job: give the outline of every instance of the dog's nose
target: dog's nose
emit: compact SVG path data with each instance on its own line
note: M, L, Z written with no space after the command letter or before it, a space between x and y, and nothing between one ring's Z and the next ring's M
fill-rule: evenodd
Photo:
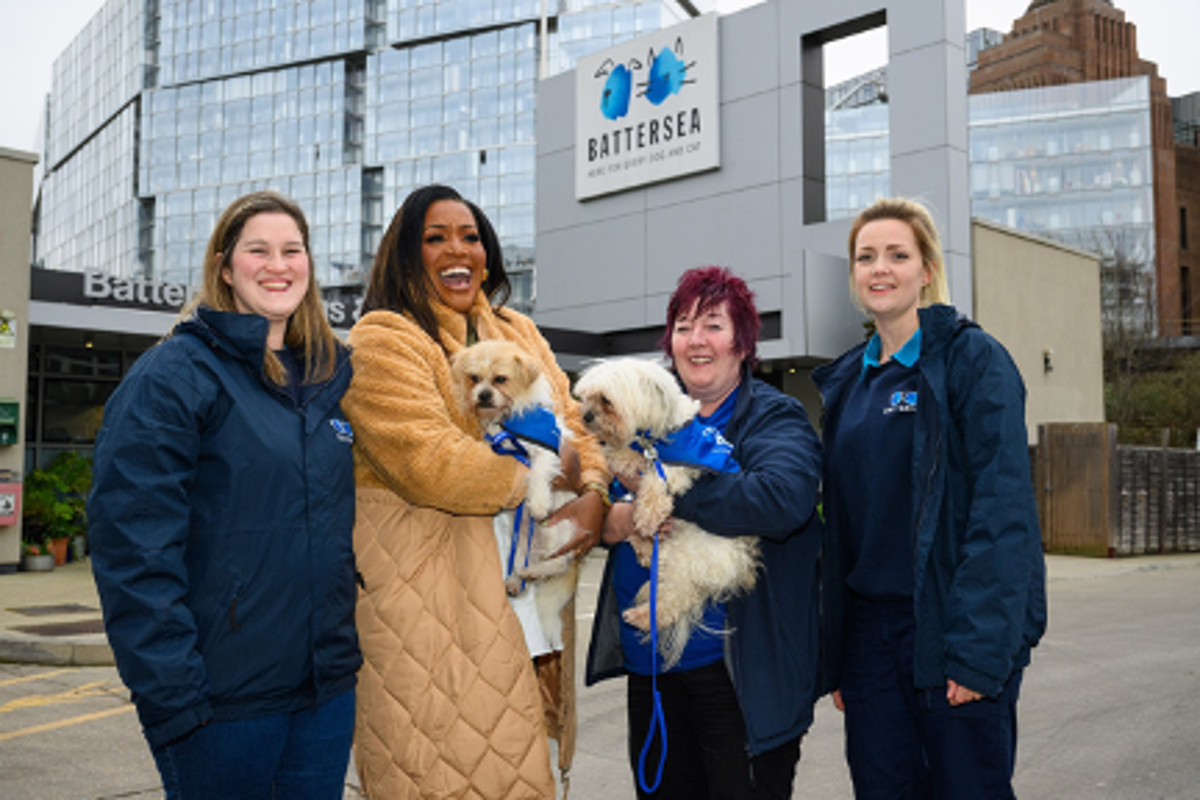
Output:
M493 397L493 393L491 389L484 389L478 393L478 400L481 405L489 405L491 402Z
M583 414L582 419L584 423L589 425L593 422L595 417L593 411L588 411Z

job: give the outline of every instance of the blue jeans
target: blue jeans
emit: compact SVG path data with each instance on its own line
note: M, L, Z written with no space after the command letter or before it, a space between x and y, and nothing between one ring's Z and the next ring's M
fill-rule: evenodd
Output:
M915 624L911 601L873 603L856 599L852 602L841 688L845 709L846 754L857 800L1010 800L1015 797L1011 785L1017 746L1016 708L1022 676L1020 669L1011 675L1000 694L952 708L946 698L946 686L915 689L913 671Z
M154 753L168 800L201 800L208 797L224 800L339 800L343 797L354 726L355 693L352 689L314 708L254 719L213 722Z

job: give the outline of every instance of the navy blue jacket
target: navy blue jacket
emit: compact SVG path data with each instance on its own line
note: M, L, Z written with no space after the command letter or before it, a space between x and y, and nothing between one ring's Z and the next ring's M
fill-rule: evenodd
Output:
M732 445L741 472L703 475L675 504L674 516L697 523L711 533L726 536L761 536L762 565L755 588L748 594L729 601L725 659L745 721L749 752L755 756L801 736L812 723L814 703L825 690L818 686L819 632L818 575L822 535L820 519L815 512L821 465L820 443L800 402L751 377L747 369L725 437ZM586 685L624 673L619 633L619 610L611 587L614 556L610 553L599 595L587 664Z
M1025 667L1046 626L1045 569L1027 447L1024 383L1004 346L947 305L919 310L922 335L912 471L913 503L915 649L914 677L918 688L943 687L948 679L989 696L996 696L1013 671ZM813 377L825 400L824 438L827 445L836 439L846 390L859 379L865 343L815 371ZM869 487L824 485L826 522L831 538L838 538L837 500L844 491L858 496L857 502L869 502ZM840 598L832 595L826 603L832 630L839 631ZM844 551L835 544L826 546L827 559L844 561ZM840 652L840 637L830 640L835 674ZM830 568L845 576L849 565L831 563Z
M338 404L352 376L348 353L341 347L332 379L302 388L299 400L264 377L262 365L268 325L263 317L200 309L196 316L179 324L173 335L140 357L108 402L95 450L94 483L88 504L89 544L107 632L123 681L130 687L148 743L155 749L180 738L210 720L246 719L310 707L353 687L361 660L354 624L356 592L353 549L354 488L350 433Z

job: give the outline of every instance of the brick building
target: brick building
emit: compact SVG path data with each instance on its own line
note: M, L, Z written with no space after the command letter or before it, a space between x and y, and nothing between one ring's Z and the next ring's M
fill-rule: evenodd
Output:
M1179 239L1180 302L1183 321L1180 332L1186 336L1200 335L1200 147L1191 144L1177 143L1176 152L1177 191Z
M1136 26L1108 0L1033 0L1024 15L1016 20L1003 42L979 53L977 68L971 73L970 92L976 94L1143 76L1149 77L1151 97L1151 125L1155 243L1156 298L1160 335L1177 336L1195 326L1194 302L1185 323L1183 297L1188 293L1183 284L1185 274L1194 288L1200 264L1190 264L1186 271L1180 259L1181 218L1200 216L1200 208L1185 213L1177 194L1177 181L1193 187L1200 183L1200 174L1194 173L1200 165L1195 159L1183 159L1177 164L1172 108L1164 78L1157 74L1157 66L1138 55ZM1179 166L1193 172L1185 177L1178 174ZM1192 243L1193 252L1200 243Z

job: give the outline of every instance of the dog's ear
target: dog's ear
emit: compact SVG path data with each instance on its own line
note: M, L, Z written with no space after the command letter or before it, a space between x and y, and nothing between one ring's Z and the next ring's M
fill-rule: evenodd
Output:
M542 374L540 365L536 359L525 351L521 350L514 353L514 364L515 376L522 387L531 387Z
M662 395L663 408L666 409L665 416L666 429L663 434L676 430L689 422L696 414L700 404L689 396L681 388L675 375L660 365L655 365L658 379L656 385Z

